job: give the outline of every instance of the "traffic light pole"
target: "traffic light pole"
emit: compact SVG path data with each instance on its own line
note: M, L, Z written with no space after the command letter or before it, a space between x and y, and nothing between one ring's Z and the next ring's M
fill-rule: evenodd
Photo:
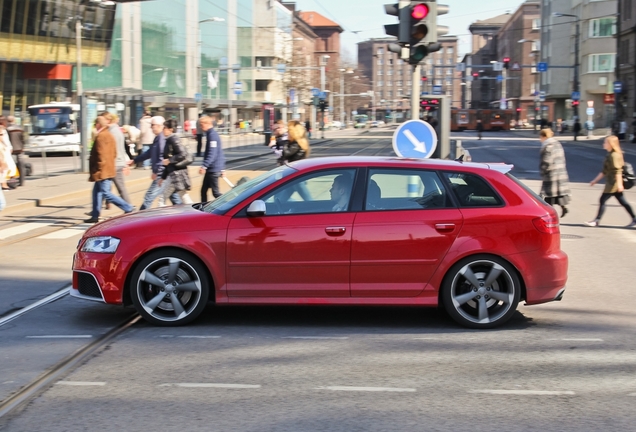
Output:
M420 105L420 84L421 66L416 64L413 68L412 76L411 97L411 119L415 120L419 119Z

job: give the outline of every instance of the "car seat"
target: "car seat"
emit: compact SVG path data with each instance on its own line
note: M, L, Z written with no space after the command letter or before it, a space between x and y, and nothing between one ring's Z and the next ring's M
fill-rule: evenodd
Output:
M369 180L367 191L366 204L366 209L372 210L381 208L380 204L381 200L381 189L374 180Z

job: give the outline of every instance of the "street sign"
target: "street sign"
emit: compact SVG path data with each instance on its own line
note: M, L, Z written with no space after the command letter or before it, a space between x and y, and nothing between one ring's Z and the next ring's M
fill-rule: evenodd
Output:
M322 91L321 91L318 96L318 97L320 97L318 98L323 100L327 98L327 96L326 92Z
M311 91L312 96L315 97L319 96L320 93L320 89L316 88L312 88Z
M285 73L286 69L286 64L277 64L277 72L282 74Z
M409 120L398 127L393 135L392 143L394 151L399 157L412 158L430 158L436 148L438 139L435 129L428 123L421 120Z
M595 109L593 108L587 108L586 110L586 114L589 116L593 116L595 112Z
M547 72L548 68L548 63L546 62L541 62L537 63L537 70L540 72Z
M572 100L580 100L580 92L572 92L571 97Z
M502 75L498 75L497 77L497 81L500 82L504 81L503 80L503 76Z
M493 71L502 71L503 69L503 63L501 62L496 62L494 63L493 64Z
M442 93L442 86L440 85L435 85L434 84L432 93L435 95L441 95Z
M614 93L622 93L622 89L623 89L621 81L615 81L613 85L613 89Z
M540 91L539 94L539 99L542 103L543 102L546 100L546 95L545 91Z
M234 85L234 94L239 95L243 94L242 93L242 82L235 82Z
M195 93L194 98L195 102L197 103L202 101L202 94L200 93Z
M510 69L510 70L515 71L520 71L521 69L521 68L518 62L514 62Z

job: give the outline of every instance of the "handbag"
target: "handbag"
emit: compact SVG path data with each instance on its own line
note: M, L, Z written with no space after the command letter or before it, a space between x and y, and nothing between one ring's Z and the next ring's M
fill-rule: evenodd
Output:
M633 187L636 180L636 176L633 167L629 162L625 162L622 170L623 184L624 189L629 189Z

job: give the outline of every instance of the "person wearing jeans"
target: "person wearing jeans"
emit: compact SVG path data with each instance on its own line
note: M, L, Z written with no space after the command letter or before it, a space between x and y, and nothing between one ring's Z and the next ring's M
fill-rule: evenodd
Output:
M152 133L155 135L154 141L150 147L150 151L138 155L134 160L129 162L129 164L138 164L147 161L151 163L152 173L151 177L152 181L144 197L143 203L139 210L151 208L155 200L158 197L162 198L165 185L160 186L159 181L164 168L162 164L165 141L165 137L162 132L165 119L161 116L155 116L150 120ZM174 205L182 204L182 200L177 193L170 194L170 199Z
M115 162L116 156L116 144L115 139L108 129L109 124L109 120L99 115L94 123L97 131L94 143L89 158L89 168L90 174L89 181L94 182L92 197L93 199L91 217L83 221L86 223L98 223L101 210L102 200L105 199L121 208L126 213L130 213L136 208L111 192L111 183L116 174Z
M221 140L218 134L213 127L213 118L209 116L203 116L199 119L202 130L206 133L207 143L203 164L199 171L204 177L201 192L201 202L208 202L207 194L208 190L212 188L212 194L214 198L218 198L221 194L219 188L219 177L222 177L225 163Z

